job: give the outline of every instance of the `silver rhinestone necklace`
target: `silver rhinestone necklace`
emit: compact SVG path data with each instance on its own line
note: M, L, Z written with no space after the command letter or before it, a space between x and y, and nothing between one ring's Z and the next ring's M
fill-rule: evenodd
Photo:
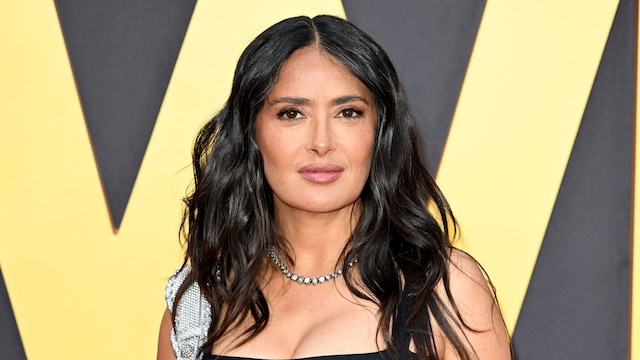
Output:
M329 274L317 277L310 277L306 276L298 275L290 271L286 264L276 255L274 251L270 250L269 255L271 259L274 263L281 271L285 276L291 280L300 284L310 285L314 285L326 282L334 279L342 275L343 271L342 269L338 269ZM348 263L348 267L352 267L357 260Z

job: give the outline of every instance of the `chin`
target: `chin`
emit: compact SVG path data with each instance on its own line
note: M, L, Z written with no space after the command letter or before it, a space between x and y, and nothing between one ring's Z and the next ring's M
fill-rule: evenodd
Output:
M355 200L354 201L342 203L337 203L333 202L329 203L307 203L302 210L315 213L329 213L347 210L349 210L353 207Z
M275 196L276 208L279 208L284 211L292 211L301 211L311 213L325 214L343 211L348 211L349 213L358 199L358 195L352 198L343 196L339 197L337 193L332 196L328 196L294 197L289 196L285 197L281 197Z

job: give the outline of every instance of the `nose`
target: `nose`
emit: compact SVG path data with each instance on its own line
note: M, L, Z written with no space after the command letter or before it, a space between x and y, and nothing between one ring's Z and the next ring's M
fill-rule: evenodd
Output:
M308 150L321 156L325 155L335 149L336 144L335 143L330 120L324 117L311 122L310 136L309 141Z

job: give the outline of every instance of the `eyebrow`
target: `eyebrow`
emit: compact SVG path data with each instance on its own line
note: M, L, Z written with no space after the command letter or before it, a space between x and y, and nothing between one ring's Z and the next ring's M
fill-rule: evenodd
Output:
M333 105L339 105L344 104L349 102L358 101L364 102L367 106L370 103L363 97L355 95L348 95L346 96L342 96L332 100L331 103Z
M272 100L268 104L273 105L281 103L288 103L296 105L308 105L312 102L310 100L306 98L296 97L283 97Z
M268 103L271 105L282 103L287 103L300 106L312 104L310 99L299 97L282 97L273 100ZM348 95L342 96L331 100L331 105L339 105L355 101L360 101L368 105L370 104L365 98L357 95Z

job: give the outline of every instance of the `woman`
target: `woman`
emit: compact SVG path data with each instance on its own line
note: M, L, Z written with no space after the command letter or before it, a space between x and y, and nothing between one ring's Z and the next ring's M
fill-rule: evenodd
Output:
M408 111L394 68L386 54L371 38L345 20L329 16L288 18L263 32L245 50L237 65L230 96L224 108L200 131L194 149L195 189L187 199L183 228L187 244L185 264L170 280L167 289L168 308L161 324L158 359L298 358L417 359L511 359L509 338L492 291L476 261L449 244L455 222L444 197L419 159L415 123ZM428 203L438 210L433 215L428 210Z

